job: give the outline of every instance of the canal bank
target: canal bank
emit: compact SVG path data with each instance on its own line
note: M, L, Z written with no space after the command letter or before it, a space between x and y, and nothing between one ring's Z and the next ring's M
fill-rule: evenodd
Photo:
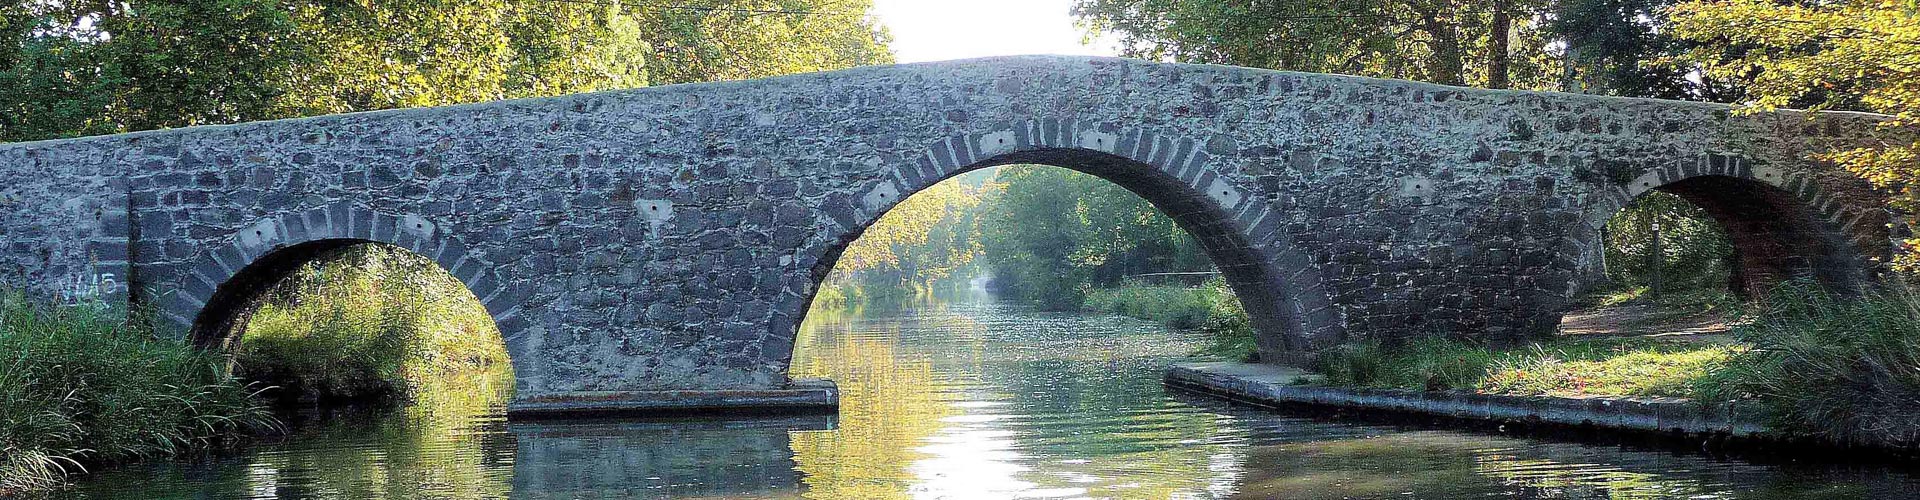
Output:
M1757 408L1734 405L1703 405L1683 398L1573 397L1499 395L1456 390L1436 391L1333 387L1310 385L1317 375L1299 368L1254 363L1200 362L1174 364L1165 372L1164 383L1171 388L1215 396L1239 403L1271 408L1314 408L1370 412L1387 415L1431 417L1470 428L1492 428L1506 433L1526 430L1599 432L1628 437L1649 438L1669 444L1716 451L1762 452L1807 451L1851 458L1913 458L1914 447L1898 443L1841 443L1779 432L1771 428Z

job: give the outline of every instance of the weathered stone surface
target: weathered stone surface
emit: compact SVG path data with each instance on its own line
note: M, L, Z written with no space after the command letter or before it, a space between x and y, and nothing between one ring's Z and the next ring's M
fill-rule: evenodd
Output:
M782 388L794 334L818 283L846 245L890 206L941 179L994 164L1043 163L1097 174L1145 196L1200 238L1252 314L1267 359L1285 360L1347 338L1434 335L1513 337L1548 332L1570 296L1599 276L1598 227L1621 206L1650 189L1670 190L1706 207L1733 231L1747 282L1807 272L1843 288L1870 281L1891 247L1880 197L1842 171L1805 160L1806 152L1876 140L1878 115L1786 112L1738 115L1719 105L1530 92L1470 90L1409 82L1102 58L1018 57L859 69L779 78L0 145L0 281L61 299L153 304L173 329L209 345L252 291L319 250L352 241L390 242L433 258L469 285L494 316L507 341L524 399L576 393Z

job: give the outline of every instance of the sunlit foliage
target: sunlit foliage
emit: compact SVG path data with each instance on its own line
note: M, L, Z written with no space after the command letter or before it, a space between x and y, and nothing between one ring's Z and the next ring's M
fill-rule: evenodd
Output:
M1614 289L1659 288L1660 293L1700 291L1744 293L1748 291L1729 289L1734 268L1732 244L1724 231L1704 210L1675 195L1654 191L1643 195L1608 221L1605 227L1606 275Z
M1036 166L1015 166L1002 168L994 181L1005 185L982 202L983 212L979 219L983 257L997 284L1016 296L1052 308L1075 309L1090 288L1118 286L1125 277L1144 273L1211 270L1211 265L1191 236L1149 203L1117 185L1094 176L1060 168Z
M0 107L0 141L28 140L383 109L440 105L711 80L760 77L891 62L886 33L867 16L871 0L731 0L697 6L628 2L521 0L135 0L124 2L15 2L0 9Z
M909 197L888 211L846 248L837 264L829 286L862 286L867 293L884 293L888 290L896 290L911 294L926 294L939 282L952 277L980 253L975 218L984 192L996 188L990 185L972 185L956 180L936 184Z
M293 29L275 37L285 37L284 49L295 54L276 76L280 93L268 116L302 116L366 110L428 106L645 86L644 62L649 48L639 34L639 20L614 6L538 1L363 0L356 2L316 2L288 3L285 8Z
M653 85L757 78L894 62L893 56L887 47L892 38L870 13L873 0L720 0L694 4L630 2L641 22L643 37L653 46L648 68Z
M1894 206L1908 214L1901 223L1912 225L1920 202L1920 145L1912 141L1920 131L1920 3L1910 1L1777 2L1766 0L1691 1L1673 8L1675 34L1704 44L1692 52L1691 58L1708 63L1708 74L1731 78L1750 78L1751 112L1810 102L1815 109L1860 109L1892 114L1894 118L1883 126L1904 131L1908 138L1862 148L1819 153L1815 157L1834 161L1894 195ZM1906 251L1896 264L1910 271L1920 269L1920 259L1913 250L1920 239L1909 239Z
M505 368L508 364L504 345L491 317L463 284L427 259L398 248L375 244L356 245L305 265L296 275L269 292L243 326L236 356L241 376L285 386L283 397L339 398L352 399L395 395L414 398L421 388L442 377Z

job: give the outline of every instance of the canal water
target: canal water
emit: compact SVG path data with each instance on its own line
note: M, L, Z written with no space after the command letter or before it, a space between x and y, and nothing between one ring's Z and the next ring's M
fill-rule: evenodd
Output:
M1205 345L1205 336L1120 317L1037 312L985 299L892 312L815 313L802 334L794 373L834 379L844 392L839 415L717 420L608 420L508 423L499 415L501 398L484 384L439 395L406 410L313 416L288 437L227 455L117 467L88 477L61 495L99 499L227 498L564 499L627 498L1479 498L1902 498L1920 495L1920 481L1911 472L1866 466L1752 464L1687 454L1281 416L1164 390L1160 370Z

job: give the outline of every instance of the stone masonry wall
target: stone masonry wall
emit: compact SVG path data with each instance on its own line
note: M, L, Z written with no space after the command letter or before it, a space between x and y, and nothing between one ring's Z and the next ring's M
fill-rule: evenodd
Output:
M1725 106L1529 92L1472 90L1407 82L1102 58L1018 57L859 69L744 82L690 85L0 146L0 280L54 296L68 283L99 284L104 264L178 332L221 321L273 260L313 242L384 241L433 257L472 287L502 326L524 397L580 392L769 388L783 385L793 337L817 283L846 243L898 200L956 172L992 165L1035 161L1095 173L1140 193L1198 235L1253 313L1267 359L1282 360L1346 339L1450 335L1510 338L1549 331L1570 295L1595 276L1598 224L1634 196L1690 177L1716 176L1777 187L1805 204L1811 227L1835 236L1864 280L1889 247L1880 198L1844 173L1804 160L1806 152L1873 139L1877 117L1853 114L1731 114Z

